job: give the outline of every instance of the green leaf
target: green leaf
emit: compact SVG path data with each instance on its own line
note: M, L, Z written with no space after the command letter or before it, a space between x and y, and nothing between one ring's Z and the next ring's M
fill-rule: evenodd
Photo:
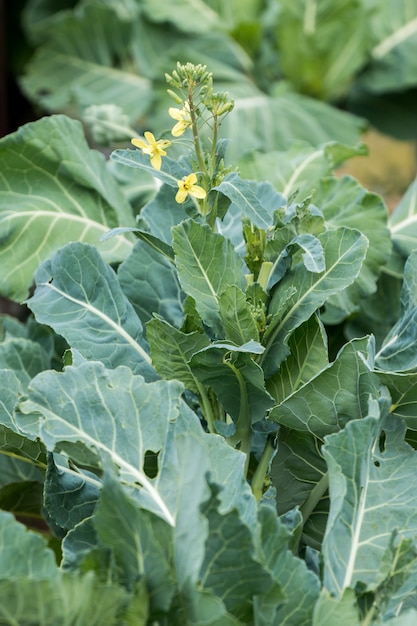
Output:
M237 345L241 345L251 341L259 341L259 332L255 321L253 312L244 292L235 285L231 285L224 290L219 299L219 310L225 334L225 339L235 343Z
M133 36L132 20L118 19L113 8L102 3L89 3L80 6L73 11L64 13L48 33L48 41L39 47L25 69L25 73L20 82L25 95L49 111L60 112L72 107L79 116L83 108L93 105L114 103L121 107L133 123L147 110L151 99L151 93L149 81L131 68L129 56L129 45ZM95 29L91 29L91 23L95 24Z
M212 232L209 226L199 224L192 220L187 220L172 228L173 238L173 246L176 257L176 264L180 283L184 292L193 297L196 302L196 307L204 322L213 329L217 335L222 336L222 324L219 312L219 297L228 286L235 285L239 287L243 285L242 262L236 253L230 241L218 234Z
M212 189L219 191L238 207L242 214L248 218L252 223L259 228L266 230L272 225L272 213L265 208L256 195L251 181L244 181L237 173L233 172L226 175L220 184Z
M367 590L375 590L386 577L390 570L392 559L382 559L391 542L392 532L396 532L399 538L415 538L417 504L413 483L409 479L416 467L416 452L404 442L405 427L403 422L392 416L370 416L364 419L350 421L342 431L327 437L323 451L329 470L330 509L328 524L323 543L323 584L338 599L347 587L354 588L357 583L362 583Z
M375 362L377 367L386 371L394 371L401 372L415 370L417 366L417 357L415 349L416 336L417 304L416 288L417 282L417 250L411 253L404 268L404 276L400 299L401 307L401 315L399 319L389 332L376 356Z
M373 338L367 338L353 340L343 346L335 360L322 371L288 397L279 405L273 408L268 418L292 429L308 432L321 439L326 435L344 428L347 422L353 419L360 419L367 415L369 395L375 396L379 388L378 378L373 372Z
M389 220L389 224L392 240L396 248L400 251L403 256L407 258L410 254L417 246L417 177L409 187L390 216Z
M0 343L0 368L6 370L13 370L16 375L22 384L24 389L33 377L38 373L50 367L50 360L41 345L30 340L22 338L12 338Z
M312 571L308 570L306 564L289 550L291 535L271 507L263 505L259 509L258 514L261 525L261 535L262 549L269 569L279 583L286 597L284 602L276 602L276 608L274 618L264 626L310 626L315 602L319 594L319 579Z
M210 498L201 508L201 513L206 517L209 527L209 532L205 546L205 557L199 573L199 579L203 588L210 590L223 599L228 610L246 624L253 620L253 603L256 596L266 594L274 585L279 588L264 564L257 559L254 553L254 538L250 530L239 518L237 511L232 510L226 516L219 513L219 503L216 497L217 488L211 486L212 493ZM225 586L224 571L229 568L233 562L233 572L230 572L230 580Z
M300 0L282 0L276 26L276 38L279 49L280 63L283 73L291 82L297 91L307 93L322 99L332 99L345 93L358 70L366 63L368 52L372 44L369 23L369 8L366 3L362 3L355 0L341 0L336 4L329 0L307 4Z
M40 262L48 257L61 246L72 240L89 242L98 246L104 257L110 262L122 260L132 248L132 243L124 236L115 237L111 242L100 243L100 237L111 228L119 224L128 225L132 223L131 211L118 186L106 170L103 156L88 148L79 123L64 116L51 116L26 125L14 133L0 140L0 228L3 234L0 262L3 269L0 279L0 290L3 295L16 300L24 299L32 282L33 275Z
M376 291L378 278L383 267L389 259L392 247L389 230L387 225L388 211L381 197L366 190L355 179L345 176L340 179L334 178L326 178L321 180L316 191L313 195L313 202L320 208L329 227L339 227L344 226L358 229L369 241L369 246L360 272L354 283L341 293L331 296L325 306L337 309L342 317L357 310L361 300Z
M20 407L23 413L38 412L38 434L49 450L58 452L65 449L64 442L84 444L77 447L72 445L68 448L74 461L82 464L84 460L84 446L99 454L109 456L119 468L124 479L133 484L137 483L143 487L143 497L147 506L173 524L173 518L163 499L144 472L145 455L148 450L158 452L165 441L169 420L175 418L178 412L179 395L182 389L177 382L159 381L147 384L141 376L134 376L127 367L122 366L114 370L106 370L102 364L97 362L87 362L77 367L69 367L62 373L44 372L34 378L29 389L29 399Z
M191 333L186 334L180 331L161 318L157 318L151 320L147 325L146 330L151 352L152 362L156 370L161 377L168 380L175 379L179 380L185 384L186 388L195 393L199 394L199 382L190 365L190 360L192 355L211 344L207 336L196 331Z
M219 342L211 345L194 354L190 361L191 368L196 377L207 387L212 387L228 413L236 420L248 406L251 422L255 423L263 418L266 412L273 404L273 399L265 388L263 372L259 365L254 361L251 355L252 348L249 343L245 354L245 346L238 347Z
M288 344L290 354L280 367L279 371L267 381L267 388L278 404L314 377L328 365L327 346L327 338L323 326L317 316L313 315L309 320L296 329L289 339Z
M118 163L129 167L138 168L149 173L170 187L178 189L177 179L181 181L182 177L189 174L189 170L176 160L165 156L162 160L161 168L157 171L150 163L150 159L148 155L142 153L141 149L119 149L112 152L111 159ZM174 192L171 197L174 198Z
M228 115L222 123L221 134L231 140L228 150L228 162L237 162L245 152L256 150L271 152L275 150L285 150L290 147L293 141L301 140L313 146L318 146L333 141L348 145L354 145L359 141L364 125L363 120L320 101L300 94L292 93L277 94L274 98L256 90L251 93L235 93L236 88L232 85L228 91L235 99L235 107L231 115ZM242 138L242 127L245 131Z
M321 446L319 440L309 433L297 431L281 426L278 435L278 445L276 454L272 461L270 471L271 480L276 489L276 504L278 513L282 515L292 510L296 507L303 507L313 490L324 478L327 468L321 452ZM304 521L303 532L303 541L319 551L326 526L328 510L328 495L324 492Z
M325 271L319 274L306 271L303 263L299 263L287 273L274 291L270 304L269 311L272 315L277 314L273 318L264 335L263 342L265 346L265 352L261 357L259 362L264 367L266 378L271 377L277 370L279 365L288 354L288 349L286 344L291 333L323 305L330 296L341 291L351 284L359 273L368 245L368 241L366 237L356 230L344 227L333 230L329 230L318 236L324 250L326 265ZM295 289L285 303L285 310L281 312L282 302L282 296L288 288Z
M221 25L220 17L217 12L210 7L207 3L202 0L179 0L176 4L174 12L172 7L168 6L164 0L144 0L143 7L145 15L153 22L172 22L181 31L188 33L192 32L203 33L218 29Z
M96 626L100 626L104 623L115 626L120 622L118 618L125 609L128 597L122 588L99 583L91 573L84 576L73 576L62 572L56 564L54 553L47 547L45 539L37 533L30 532L9 513L0 511L0 620L7 624L35 624L45 626L70 626L77 622Z
M358 607L355 592L348 587L340 598L333 598L330 594L324 587L314 608L313 622L313 626L333 626L338 620L350 626L360 626Z
M99 540L112 551L122 582L130 589L140 579L144 576L149 595L150 610L168 612L175 590L172 551L172 528L163 520L140 508L137 502L126 493L116 476L107 471L104 475L104 479L96 514L93 521ZM123 527L123 534L119 531Z
M318 181L324 177L332 174L335 168L349 158L366 155L368 150L364 143L355 147L342 145L336 142L330 142L314 147L303 141L294 141L288 150L265 153L253 152L245 155L239 162L239 170L243 178L254 178L258 180L269 180L280 193L285 197L292 197L295 202L303 200L316 188Z
M361 76L357 84L364 90L377 93L393 91L404 91L411 86L416 86L417 59L417 45L416 41L417 25L417 8L415 4L406 0L391 0L377 5L377 9L371 15L370 28L376 41L371 51L371 59Z
M67 458L61 455L48 454L48 464L44 487L44 505L49 518L57 525L66 531L73 528L82 521L93 514L98 499L101 486L101 481L93 473L70 466Z
M121 364L131 367L133 372L141 373L151 378L155 376L148 353L143 346L142 335L142 325L132 306L123 293L115 273L101 258L95 247L79 243L73 243L61 248L52 258L41 265L36 275L36 288L33 296L28 301L28 305L40 322L47 324L63 337L86 358L101 360L106 366L115 367Z
M183 295L180 287L174 265L155 250L142 241L137 241L131 253L123 263L119 266L117 274L121 288L129 300L143 324L152 319L153 314L157 314L173 324L179 326L184 316L182 304Z

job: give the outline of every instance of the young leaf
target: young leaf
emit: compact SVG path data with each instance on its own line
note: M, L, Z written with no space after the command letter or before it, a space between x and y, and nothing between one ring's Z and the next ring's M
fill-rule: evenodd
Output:
M264 367L266 379L273 375L288 353L287 341L290 334L324 304L330 296L341 291L353 282L360 270L368 245L368 239L358 231L344 227L333 230L329 230L318 236L324 251L326 263L326 269L320 274L305 271L304 264L299 263L287 273L274 291L270 304L269 311L272 315L277 314L272 320L265 333L263 340L265 352L260 358L259 363ZM294 291L293 295L286 300L284 313L279 312L282 306L281 299L282 295L290 286Z
M121 364L128 366L136 373L141 373L150 379L155 378L149 355L143 346L142 335L142 325L132 306L123 293L115 273L101 258L95 247L84 244L72 243L59 250L52 258L41 265L36 275L36 288L34 294L28 301L28 305L34 313L38 321L47 324L64 337L72 347L77 349L85 358L100 360L108 367L116 367Z
M199 382L190 365L190 359L196 352L209 346L210 342L207 336L196 331L191 333L186 334L180 331L161 318L152 319L146 326L147 338L149 342L153 364L156 370L161 377L169 380L174 379L179 380L185 384L186 388L195 393L199 394Z
M254 317L252 309L243 291L235 285L231 285L220 295L219 302L219 310L225 333L225 339L233 342L237 345L241 345L251 341L259 341L259 332Z
M120 225L133 225L131 210L116 182L106 171L104 158L99 153L89 149L79 123L64 116L50 116L24 126L18 131L0 140L0 228L4 237L0 254L1 269L0 288L2 294L19 302L25 298L32 282L34 272L41 261L49 257L51 253L70 241L84 241L97 245L107 261L120 261L131 251L132 243L124 234L100 245L100 237L111 228Z
M259 228L266 230L272 225L272 212L267 210L259 200L258 194L255 193L255 186L252 181L246 181L241 179L239 175L234 172L226 175L220 184L212 189L219 191L231 200L230 201L236 205L244 216L248 217L251 222Z
M214 330L215 334L222 336L222 324L219 311L219 298L223 291L230 285L243 286L242 262L235 252L231 243L221 235L213 233L208 226L199 224L192 220L187 220L178 225L173 227L173 246L176 257L176 263L180 283L184 291L195 299L196 307L204 322Z

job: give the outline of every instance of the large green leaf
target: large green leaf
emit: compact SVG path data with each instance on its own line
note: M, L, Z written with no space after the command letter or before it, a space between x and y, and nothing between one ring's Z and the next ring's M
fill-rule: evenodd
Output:
M389 332L376 356L376 366L383 370L403 372L417 369L417 357L415 348L417 328L416 322L417 318L417 293L416 289L417 281L417 249L410 254L404 269L404 278L402 287L400 300L401 308L401 314L399 319Z
M222 330L222 325L219 312L219 298L223 291L230 285L243 286L242 261L236 253L230 241L219 234L213 233L208 226L199 224L192 220L187 220L172 228L173 238L173 246L176 257L176 264L180 283L185 293L193 297L196 302L196 307L204 322L213 328L214 332L221 336Z
M328 524L323 543L323 584L336 598L341 596L347 587L354 588L357 583L361 583L369 590L375 590L389 575L392 565L392 558L383 558L390 547L394 533L400 538L415 538L417 525L415 485L408 478L415 473L417 465L416 452L404 442L405 425L397 418L371 415L362 420L353 420L340 432L327 437L323 451L329 470L330 509Z
M40 262L61 246L70 241L84 241L97 245L107 261L120 261L131 251L132 243L123 235L101 244L99 239L108 229L120 225L131 225L132 219L130 209L118 186L106 171L103 157L88 148L79 123L64 116L52 116L24 126L18 131L0 140L0 228L2 233L0 290L2 294L12 299L21 300L27 295L34 273Z
M334 362L329 365L322 371L271 410L269 418L292 429L308 432L321 439L326 435L344 428L347 422L353 419L359 419L367 415L369 395L375 396L379 387L378 377L372 372L373 360L373 340L368 338L353 340L343 347Z
M130 301L143 324L152 319L153 314L157 314L178 327L182 323L183 313L182 302L183 296L173 264L145 242L137 241L129 257L118 267L118 276L121 288Z
M20 81L24 93L50 112L71 111L80 117L81 109L90 105L105 104L117 104L127 114L133 123L145 112L149 105L151 96L149 81L140 75L129 66L129 44L133 36L132 27L132 15L130 20L118 19L113 8L102 3L88 3L70 12L63 14L50 31L48 41L39 47L25 69L25 74ZM92 22L96 28L91 29Z
M336 4L330 0L313 1L307 3L302 0L281 0L276 26L276 34L281 69L285 77L290 80L297 90L324 99L331 99L341 95L347 90L355 74L365 63L372 43L369 26L369 9L364 2L357 0L339 0Z
M315 376L328 365L327 340L322 324L314 314L310 319L294 331L290 338L288 343L290 354L286 360L282 363L278 372L268 380L267 388L278 404Z
M259 509L259 519L261 523L261 536L262 546L268 566L276 579L280 584L286 597L284 602L277 603L272 619L268 622L261 622L262 626L310 626L315 602L319 594L319 579L313 572L307 569L305 562L294 555L290 549L290 532L277 517L275 511L268 506L262 505Z
M269 181L287 198L291 196L293 201L301 201L313 192L321 178L332 174L336 166L350 158L367 154L367 148L363 143L356 147L348 146L332 142L313 147L304 141L300 140L292 143L288 150L264 153L260 152L249 153L239 160L239 170L243 178Z
M142 373L150 378L155 377L149 354L143 345L142 336L142 325L133 308L121 289L115 273L101 258L96 248L87 244L75 243L61 248L52 258L41 265L36 275L36 290L27 303L39 321L49 325L58 333L65 337L71 347L75 348L86 358L100 360L110 368L123 364L131 368L133 372Z
M371 15L370 27L372 31L375 43L371 51L371 60L358 82L359 86L366 91L379 93L384 92L404 90L417 84L417 6L415 2L406 0L387 0L376 5L376 9Z
M408 257L412 250L417 247L417 178L416 178L401 199L389 218L389 225L393 242L395 246L401 253L404 257Z
M200 350L209 346L210 342L207 336L196 331L188 334L184 333L172 326L166 321L159 318L151 320L147 325L146 330L151 352L152 362L156 370L161 377L167 379L177 379L184 383L187 388L195 393L199 393L199 382L190 365L190 360L193 355Z
M341 293L331 296L326 303L326 307L332 309L326 312L327 316L334 321L338 321L335 317L342 318L358 309L359 301L376 291L376 283L382 268L388 260L391 252L391 244L390 233L387 225L388 211L381 197L366 190L353 177L345 176L340 179L334 178L326 178L321 180L317 187L317 191L313 193L313 201L322 212L327 223L331 227L345 226L358 229L369 239L369 247L359 275L353 284Z
M259 361L266 370L266 378L271 377L277 370L279 365L289 353L286 343L290 334L324 304L330 296L341 291L351 284L360 271L368 245L368 239L360 232L349 228L339 228L326 231L318 237L323 247L326 263L326 270L318 274L306 271L304 263L299 263L286 274L275 290L270 303L269 312L275 315L265 333L263 341L266 349ZM286 299L284 312L280 310L283 295L291 288L293 293Z
M31 532L15 520L11 514L0 511L0 620L5 624L34 624L41 626L70 626L75 623L89 624L93 626L100 626L104 623L115 626L119 621L118 617L125 608L129 596L123 589L100 583L95 578L92 573L77 577L64 573L57 567L54 553L47 547L46 540L37 533Z
M295 93L286 93L271 97L259 91L247 94L234 94L235 87L231 85L229 91L235 98L235 109L222 122L221 135L231 140L227 155L228 162L236 162L246 152L257 150L268 152L288 149L295 140L308 142L312 146L322 145L330 141L334 141L353 146L358 142L364 123L361 119L317 100ZM245 131L242 135L242 127Z

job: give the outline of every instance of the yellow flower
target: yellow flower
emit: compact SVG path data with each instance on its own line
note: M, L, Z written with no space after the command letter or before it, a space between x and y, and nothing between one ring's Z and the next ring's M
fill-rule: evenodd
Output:
M206 191L201 187L195 184L197 182L197 178L196 174L192 173L187 176L185 176L180 180L177 181L178 187L179 188L175 198L178 203L183 203L186 199L188 195L192 196L199 199L204 199L206 196Z
M151 166L160 171L162 162L162 156L166 156L165 148L169 147L172 143L168 140L156 140L154 136L151 132L147 131L144 134L146 141L134 137L131 142L134 146L140 148L144 154L150 155Z
M182 135L192 124L190 109L189 104L186 100L183 108L179 109L174 107L170 107L168 111L170 116L174 119L177 120L177 124L175 124L171 132L174 137L178 137Z

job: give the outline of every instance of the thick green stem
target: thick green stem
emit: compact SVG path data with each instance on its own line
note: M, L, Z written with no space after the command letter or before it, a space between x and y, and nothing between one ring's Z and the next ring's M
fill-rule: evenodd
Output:
M328 489L329 485L329 479L327 471L315 486L311 492L309 496L300 509L302 514L303 520L304 525L307 520L316 507L319 501Z
M246 383L239 369L231 362L224 359L224 363L228 365L233 371L239 383L240 395L240 401L239 414L236 426L236 431L232 438L228 438L228 442L234 445L238 444L240 442L239 450L246 454L246 458L244 471L246 476L248 472L250 457L252 438L251 418L247 394Z
M274 438L271 434L268 438L260 460L253 476L251 483L252 492L257 501L262 497L265 480L271 460L275 452Z

